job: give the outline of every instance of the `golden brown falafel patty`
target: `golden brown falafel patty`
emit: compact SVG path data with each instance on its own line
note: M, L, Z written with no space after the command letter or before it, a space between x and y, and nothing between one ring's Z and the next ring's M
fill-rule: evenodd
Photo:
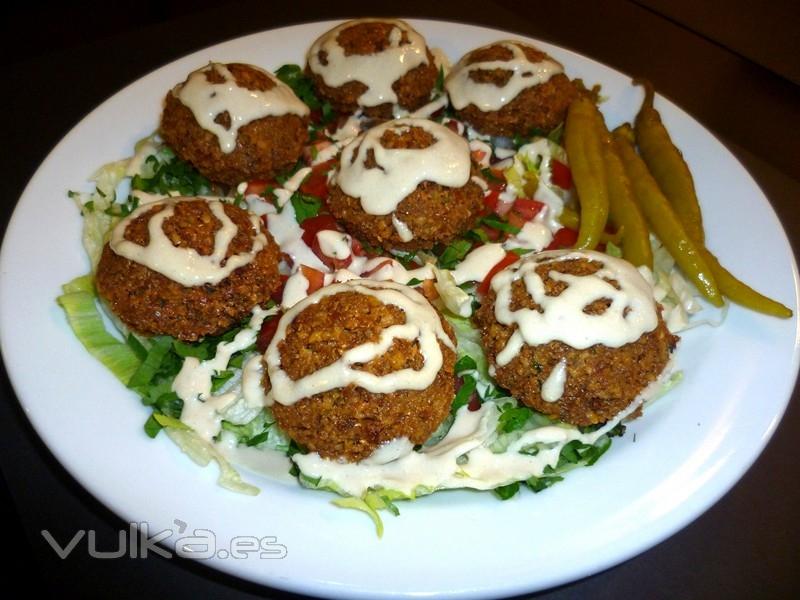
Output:
M430 50L426 48L428 63L419 65L399 78L391 86L397 97L397 104L406 110L413 111L426 104L436 83L438 71ZM391 23L379 22L360 22L342 30L337 37L337 43L343 48L345 56L377 54L389 46L390 33L395 26ZM312 80L318 95L323 100L327 100L337 112L348 114L356 112L359 108L358 98L369 88L361 81L351 81L339 87L331 87L326 85L322 77L314 72L306 65L305 72ZM378 119L389 119L393 117L391 103L386 103L371 107L364 107L363 111L366 116ZM325 51L320 51L318 58L322 64L327 64L327 57ZM402 31L401 45L410 43L406 32Z
M229 153L223 152L216 135L202 127L197 121L191 109L184 105L171 90L166 97L159 131L166 144L172 148L180 158L192 164L205 176L215 182L235 185L243 181L260 178L269 179L297 162L308 139L308 118L292 114L265 117L254 120L238 130L235 149ZM237 85L250 90L267 91L277 85L262 72L248 65L233 63L226 66L236 80ZM210 83L220 83L225 80L213 69L204 74ZM217 116L217 122L224 127L230 128L231 116L225 111Z
M553 341L536 346L524 345L516 357L504 366L497 366L496 359L517 327L499 324L495 316L495 293L491 290L475 316L476 325L480 328L484 347L488 357L496 369L495 378L498 383L509 390L513 396L533 409L564 422L582 426L591 425L608 421L631 403L642 390L662 373L679 338L669 333L659 313L657 327L633 342L618 348L613 348L597 344L585 349L576 349L560 341ZM567 286L564 282L554 281L547 273L554 271L582 276L595 273L602 266L598 263L580 259L545 264L536 268L536 273L543 279L547 296L558 296ZM566 359L566 381L563 395L555 403L542 400L542 386L561 359ZM522 279L512 283L511 311L525 308L541 310L528 294ZM597 300L583 310L589 314L602 314L608 307L608 301Z
M328 391L303 399L292 405L273 404L272 411L279 426L295 441L325 458L355 462L367 458L380 444L405 436L414 444L424 443L448 415L455 390L454 372L455 352L438 341L444 361L434 381L425 390L402 390L384 394L374 393L353 385ZM299 313L288 327L285 338L278 345L282 368L292 380L297 380L335 362L349 349L368 342L377 342L385 328L406 322L406 315L400 308L382 303L375 297L355 292L344 292L322 298ZM407 368L418 370L423 367L423 358L416 342L396 340L383 355L357 368L379 376ZM443 326L448 336L453 339L452 329L443 318ZM265 386L270 387L265 375Z
M364 211L360 199L345 194L338 185L331 186L328 202L328 209L343 225L348 232L372 245L389 249L413 250L430 249L437 243L446 244L473 227L483 208L483 189L470 179L465 185L459 188L452 188L428 181L423 182L400 202L394 212L388 215L372 215ZM380 142L383 147L389 149L423 149L434 143L434 138L429 132L419 127L410 127L400 132L388 128L381 137ZM413 239L407 242L401 239L392 221L393 214L413 232ZM370 152L367 161L367 168L378 168Z
M550 131L564 121L568 107L577 95L577 89L565 74L560 73L551 77L548 81L523 90L510 102L497 111L485 112L471 104L456 112L458 118L468 123L475 129L484 134L499 136L529 135L533 130ZM482 62L507 61L513 58L512 51L498 44L472 51L467 57L466 65ZM511 71L506 69L476 70L470 73L470 79L478 83L490 83L500 87L506 84L512 75ZM535 63L550 58L547 54L527 45L519 44L528 60Z
M135 332L144 335L168 335L184 341L195 341L205 336L221 334L248 316L253 307L267 301L280 284L278 266L280 251L270 234L262 228L268 242L250 263L235 270L219 284L186 287L145 266L118 255L106 243L96 273L96 285L98 293L125 325ZM222 226L203 199L181 201L174 205L174 214L163 222L163 231L174 246L192 248L202 255L208 256L213 253L215 232ZM227 249L226 257L250 251L256 234L247 211L226 203L223 210L239 230ZM134 219L127 227L123 238L140 245L148 245L150 238L148 227L150 218L163 209L164 205L158 205Z

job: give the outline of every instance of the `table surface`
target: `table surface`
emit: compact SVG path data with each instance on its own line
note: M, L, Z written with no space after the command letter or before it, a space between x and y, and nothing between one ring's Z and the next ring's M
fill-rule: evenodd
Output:
M15 92L5 98L2 222L4 227L25 184L52 147L82 117L108 96L156 67L204 46L248 33L306 21L378 14L453 20L500 28L568 47L623 72L649 76L657 88L714 132L746 166L775 208L796 250L800 236L800 88L791 74L774 65L790 65L796 75L796 65L780 53L789 48L771 47L772 55L747 52L747 44L731 46L709 26L697 33L673 14L664 17L656 11L660 2L548 3L546 16L537 4L503 0L455 9L414 1L380 11L367 2L339 2L335 6L310 4L302 12L264 2L201 2L202 8L190 10L181 2L167 2L173 13L107 27L108 33L81 36L81 31L103 29L102 12L86 10L49 26L63 35L37 38L43 44L5 67ZM744 477L722 500L682 531L643 554L605 572L541 594L545 598L640 596L645 597L787 597L794 591L800 534L800 480L795 440L800 438L800 411L796 390L785 416L767 449ZM79 592L88 596L202 595L223 598L292 597L288 594L256 586L179 559L96 560L77 552L62 562L44 541L39 531L46 529L58 540L69 540L77 530L96 530L99 548L113 548L124 523L85 492L54 459L28 424L3 371L0 386L5 433L0 439L0 464L6 486L0 485L16 556L10 564L36 568L39 576L34 583L42 589ZM122 3L125 9L136 10L134 3Z

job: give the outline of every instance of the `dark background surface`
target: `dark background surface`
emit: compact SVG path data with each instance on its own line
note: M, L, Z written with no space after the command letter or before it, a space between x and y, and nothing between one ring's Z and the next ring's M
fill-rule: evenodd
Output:
M247 33L306 21L373 15L420 17L460 21L500 28L559 44L594 58L624 72L647 75L661 91L718 135L748 168L779 214L796 250L800 237L800 38L795 34L800 13L795 2L751 3L735 2L639 1L528 3L506 0L470 5L410 1L400 4L353 2L330 4L167 0L134 2L127 0L115 3L87 2L77 7L62 3L18 3L7 7L0 42L5 69L2 220L3 229L24 186L55 143L90 110L119 89L157 67L194 50ZM733 490L694 523L651 550L604 573L540 594L544 598L678 597L791 598L796 591L796 567L800 552L800 487L796 440L800 437L800 415L796 392L783 421L763 455ZM5 504L6 546L14 552L4 571L12 575L17 567L33 568L38 576L24 580L40 593L129 598L146 596L240 598L290 596L244 582L175 558L95 560L78 551L62 562L38 533L46 528L62 543L81 529L97 531L98 548L113 548L126 524L94 500L56 462L28 424L3 371L0 389L4 435L0 437L1 497Z

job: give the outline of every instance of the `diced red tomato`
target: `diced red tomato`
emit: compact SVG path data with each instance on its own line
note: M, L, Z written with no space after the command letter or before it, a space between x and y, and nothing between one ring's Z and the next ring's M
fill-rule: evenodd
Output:
M571 171L568 166L557 160L552 160L550 164L551 168L551 180L553 184L563 189L571 189L573 185Z
M500 196L507 186L502 171L492 169L492 174L498 181L492 181L489 185L489 191L484 196L484 204L490 211L495 213L500 214L501 203Z
M497 213L498 206L499 202L500 190L498 189L490 189L484 196L483 200L486 207L490 213Z
M302 193L314 196L321 199L327 199L328 193L328 178L327 173L336 161L330 160L315 166L309 174L300 185L299 189Z
M353 255L358 256L366 256L366 253L361 243L357 238L353 237L351 240L351 248Z
M311 294L324 286L324 278L325 274L321 271L305 265L301 265L300 270L303 275L308 281L307 294Z
M481 295L487 294L490 288L491 281L496 274L503 270L503 269L519 260L519 256L512 252L507 252L505 257L502 259L489 271L487 275L477 288L477 292Z
M361 274L361 277L366 278L370 277L388 265L392 264L392 259L387 259L382 261L370 270L365 272Z
M316 171L312 171L300 186L300 191L304 194L311 195L321 199L326 199L328 195L328 185L327 174Z
M316 235L310 246L312 250L325 265L332 270L336 270L345 268L349 266L353 260L352 253L345 258L342 259L329 256L323 253L319 240L318 235Z
M335 218L329 214L322 214L305 219L300 226L303 230L302 238L305 244L311 247L314 242L319 231L328 230L340 230L339 226Z
M272 187L277 186L275 182L262 179L255 179L248 182L247 186L244 193L245 196L252 195L256 195L263 196L268 187Z
M547 246L546 250L573 248L578 238L578 232L572 229L565 227L561 227L554 235L552 242Z
M509 224L521 230L528 220L524 218L514 210L512 210L507 213L506 218Z
M281 316L277 314L264 320L256 340L256 347L259 352L265 353L277 330L278 324Z
M477 395L473 394L467 406L470 412L474 412L479 410L481 406L481 402Z
M452 119L448 119L447 121L443 123L446 127L450 128L453 132L458 133L458 122Z
M471 153L472 158L476 163L480 164L482 161L486 156L486 152L482 150L473 150Z
M282 301L286 282L289 276L281 274L280 277L281 284L273 294L272 292L271 299L279 305Z
M338 259L328 256L323 253L319 243L318 233L325 230L341 231L340 227L333 216L329 214L322 214L307 219L300 225L303 230L302 239L325 265L334 270L347 267L352 261L352 254L346 258L342 259Z
M503 232L493 228L484 225L479 228L485 234L489 241L498 241L501 237Z
M518 198L514 201L513 208L514 212L520 215L524 220L529 221L533 219L541 211L545 204L533 199L523 198Z
M484 195L484 204L490 212L497 213L499 198L501 191L498 187L497 189L490 189L488 193Z

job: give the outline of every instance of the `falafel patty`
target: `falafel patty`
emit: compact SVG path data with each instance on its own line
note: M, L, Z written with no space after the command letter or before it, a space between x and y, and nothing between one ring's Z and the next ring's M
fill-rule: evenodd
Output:
M212 63L190 74L188 78L168 93L166 97L159 130L162 137L180 158L190 163L212 181L231 185L257 178L269 179L295 163L301 155L308 136L309 109L290 88L271 74L255 66L237 63L226 64Z
M390 282L353 280L323 288L296 305L281 317L276 334L265 354L265 386L273 400L272 411L279 426L295 441L325 458L355 462L365 459L380 446L398 438L407 438L413 445L425 442L448 415L455 391L454 366L456 357L453 332L449 325L420 293L410 287Z
M470 51L453 68L445 81L445 87L458 117L468 123L480 133L497 136L529 135L536 130L548 132L564 121L568 107L577 95L577 89L563 72L563 67L545 53L529 45L516 41L502 41Z
M471 179L474 168L466 141L446 127L423 119L400 119L382 124L359 136L344 149L328 198L328 208L350 233L374 246L407 250L429 249L438 243L446 244L473 227L483 208L483 189Z
M596 252L558 251L533 255L498 274L492 282L492 288L474 318L480 329L485 350L494 368L496 380L519 400L538 411L567 423L584 426L605 422L631 404L639 394L663 372L678 341L666 328L649 285L632 265Z
M404 21L395 19L359 19L346 22L320 36L312 45L307 54L306 72L311 78L319 97L329 102L338 112L349 114L361 109L369 118L392 119L394 105L412 112L427 103L436 84L438 69L423 37Z
M280 284L278 267L280 249L257 218L237 206L219 201L187 198L174 198L140 207L115 227L110 241L104 247L96 273L96 286L99 295L126 326L135 332L147 336L168 335L187 342L195 341L205 336L221 334L244 319L255 306L267 301ZM192 277L197 280L195 284L188 280Z

